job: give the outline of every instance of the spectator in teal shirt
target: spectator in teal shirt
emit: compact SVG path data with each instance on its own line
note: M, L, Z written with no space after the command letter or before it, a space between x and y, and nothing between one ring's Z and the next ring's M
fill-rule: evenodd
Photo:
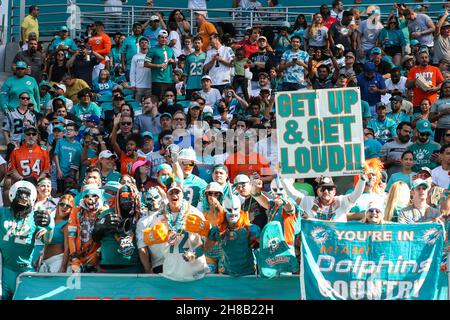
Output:
M69 34L68 29L66 26L62 26L60 29L59 35L56 36L49 46L48 50L51 54L52 53L58 49L64 50L65 52L65 56L69 59L77 50L77 46L74 40L68 37Z
M19 105L19 96L23 93L27 93L31 99L30 103L34 105L34 111L40 112L40 94L38 85L36 81L33 77L26 75L27 64L23 61L17 61L16 64L16 74L11 76L7 78L3 85L1 89L0 96L0 106L4 113L8 110L15 110Z
M49 92L52 88L51 84L45 81L41 81L40 85L39 83L40 97L40 110L42 110L42 113L45 114L45 110L47 105L50 101L52 98L52 97Z
M167 44L168 42L168 33L164 30L160 30L158 37L158 43L155 47L151 47L145 59L144 67L152 69L151 78L152 76L152 93L161 98L163 93L168 89L174 89L174 84L172 76L172 71L176 64L174 52Z
M400 162L402 167L401 170L402 171L392 174L388 181L386 189L388 193L390 189L392 185L392 184L398 181L402 181L406 183L410 189L412 186L413 177L417 174L416 173L412 171L414 164L414 157L413 152L409 151L406 151L402 154Z
M386 107L384 103L380 102L376 104L376 110L378 117L370 120L367 127L373 129L375 134L375 138L382 144L383 144L388 140L396 136L396 125L394 120L387 118Z
M381 143L379 142L374 138L375 136L374 130L370 128L365 128L364 131L364 148L365 158L366 160L374 158L379 158L380 156L380 151L382 147Z
M139 48L138 39L141 37L143 30L141 23L137 22L133 24L133 35L128 36L123 42L120 49L121 59L121 63L123 71L125 71L127 81L129 81L129 73L133 56L138 52L138 46Z
M411 120L410 116L404 111L402 110L401 109L403 99L402 96L397 95L390 97L391 104L391 108L392 112L387 113L386 117L393 120L395 123L395 127L397 127L399 123L404 122L410 122Z
M71 112L82 121L86 119L93 114L101 118L101 110L99 106L95 103L91 101L92 94L90 88L86 88L79 91L77 96L80 101L79 103L73 106Z
M65 178L71 176L77 178L78 173L81 166L81 159L83 148L80 142L75 139L78 133L78 126L74 123L70 123L66 125L65 138L58 140L54 151L54 159L57 170L57 192L59 193L65 191Z

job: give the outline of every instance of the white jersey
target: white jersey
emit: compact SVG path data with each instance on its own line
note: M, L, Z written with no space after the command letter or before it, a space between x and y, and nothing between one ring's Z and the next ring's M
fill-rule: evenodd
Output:
M138 53L133 56L131 64L130 73L130 82L131 86L138 88L151 88L152 84L151 77L151 68L145 68L144 65L146 54L144 53Z
M318 207L316 197L309 196L305 196L301 201L300 206L305 212L309 218L313 219L326 220L330 220L336 222L347 222L347 214L354 205L354 203L349 200L350 195L342 195L334 197L336 199L331 206L326 206Z
M180 281L190 281L200 279L208 272L209 268L208 269L205 254L191 262L188 262L183 259L183 252L190 251L194 252L194 250L202 245L202 238L199 234L183 231L177 235L174 245L169 246L164 259L162 275L170 279ZM190 214L194 214L206 221L204 215L197 209L189 205ZM174 220L176 217L174 214Z
M439 166L432 170L432 182L442 188L447 189L449 188L450 183L449 170L445 170L441 167L443 166Z
M148 246L148 245L144 243L143 237L143 233L146 228L152 227L161 222L164 216L162 214L155 213L149 214L144 216L139 219L136 227L137 243L139 249L147 247L150 253L152 269L153 268L163 265L165 254L169 247L168 243L156 244Z
M231 83L231 67L226 66L222 63L216 64L218 63L214 63L214 64L210 69L208 73L212 81L212 85L223 85ZM207 51L207 55L204 64L209 63L216 54L219 53L220 58L231 62L234 58L234 54L233 50L229 47L223 45L218 49L211 49Z
M6 112L3 122L3 131L9 132L10 137L10 141L13 142L20 143L22 136L23 130L25 126L35 125L36 120L33 113L27 109L25 113L21 113L18 108L14 110Z

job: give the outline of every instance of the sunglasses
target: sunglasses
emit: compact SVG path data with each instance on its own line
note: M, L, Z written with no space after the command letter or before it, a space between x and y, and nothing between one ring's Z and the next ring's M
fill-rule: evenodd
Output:
M193 163L183 163L182 161L181 165L183 166L194 167L195 165L195 163L191 162Z
M177 121L185 121L185 119L183 118L175 118L172 120Z
M72 209L72 206L70 204L66 203L61 203L61 201L58 205L63 208L68 208Z
M204 145L207 145L211 143L210 141L202 141L203 146Z
M422 136L428 136L431 134L428 132L420 132L419 135Z
M331 186L327 186L325 187L321 187L321 192L329 191L330 192L334 190L336 188Z
M450 137L450 134L445 134L446 137Z
M31 98L29 97L20 97L21 100L31 100Z
M381 210L379 209L372 208L368 210L368 213L381 213Z
M37 136L37 133L33 132L29 132L24 134L27 136Z
M121 125L127 125L128 126L132 124L131 122L121 122Z
M237 188L241 188L246 187L244 186L248 183L246 182L241 183L235 184L236 189Z

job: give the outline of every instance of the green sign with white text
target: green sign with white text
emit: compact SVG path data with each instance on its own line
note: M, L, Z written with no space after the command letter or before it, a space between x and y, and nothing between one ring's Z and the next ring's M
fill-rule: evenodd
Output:
M362 172L364 160L364 145L362 119L362 113L359 88L338 88L340 89L309 90L290 92L278 92L275 97L277 122L278 146L281 175L286 178L302 178L324 176L356 175Z

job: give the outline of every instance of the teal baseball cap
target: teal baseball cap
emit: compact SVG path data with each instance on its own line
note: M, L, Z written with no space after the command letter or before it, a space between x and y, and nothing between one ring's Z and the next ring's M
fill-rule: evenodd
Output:
M60 131L65 133L66 131L67 130L63 127L65 126L59 125L56 126L52 128L54 129L51 131L59 130L60 130Z
M61 26L60 31L64 31L68 32L69 31L67 27L68 26Z
M416 129L417 129L419 133L423 133L427 132L431 134L432 132L431 128L431 124L430 121L426 120L419 120L416 124Z
M46 81L42 81L39 83L39 87L46 86L50 89L51 87L52 89L52 85L48 82Z
M415 46L419 44L419 41L415 39L414 39L410 41L410 45L413 46Z
M171 114L167 112L165 112L161 114L160 117L160 118L165 117L169 117L171 120L173 118Z
M141 133L141 135L144 139L144 137L149 137L153 140L154 139L153 136L152 132L148 131L145 131Z
M379 47L375 47L371 50L371 54L381 54L382 52L380 48Z
M17 61L16 64L16 69L26 69L27 67L27 63L23 61Z

